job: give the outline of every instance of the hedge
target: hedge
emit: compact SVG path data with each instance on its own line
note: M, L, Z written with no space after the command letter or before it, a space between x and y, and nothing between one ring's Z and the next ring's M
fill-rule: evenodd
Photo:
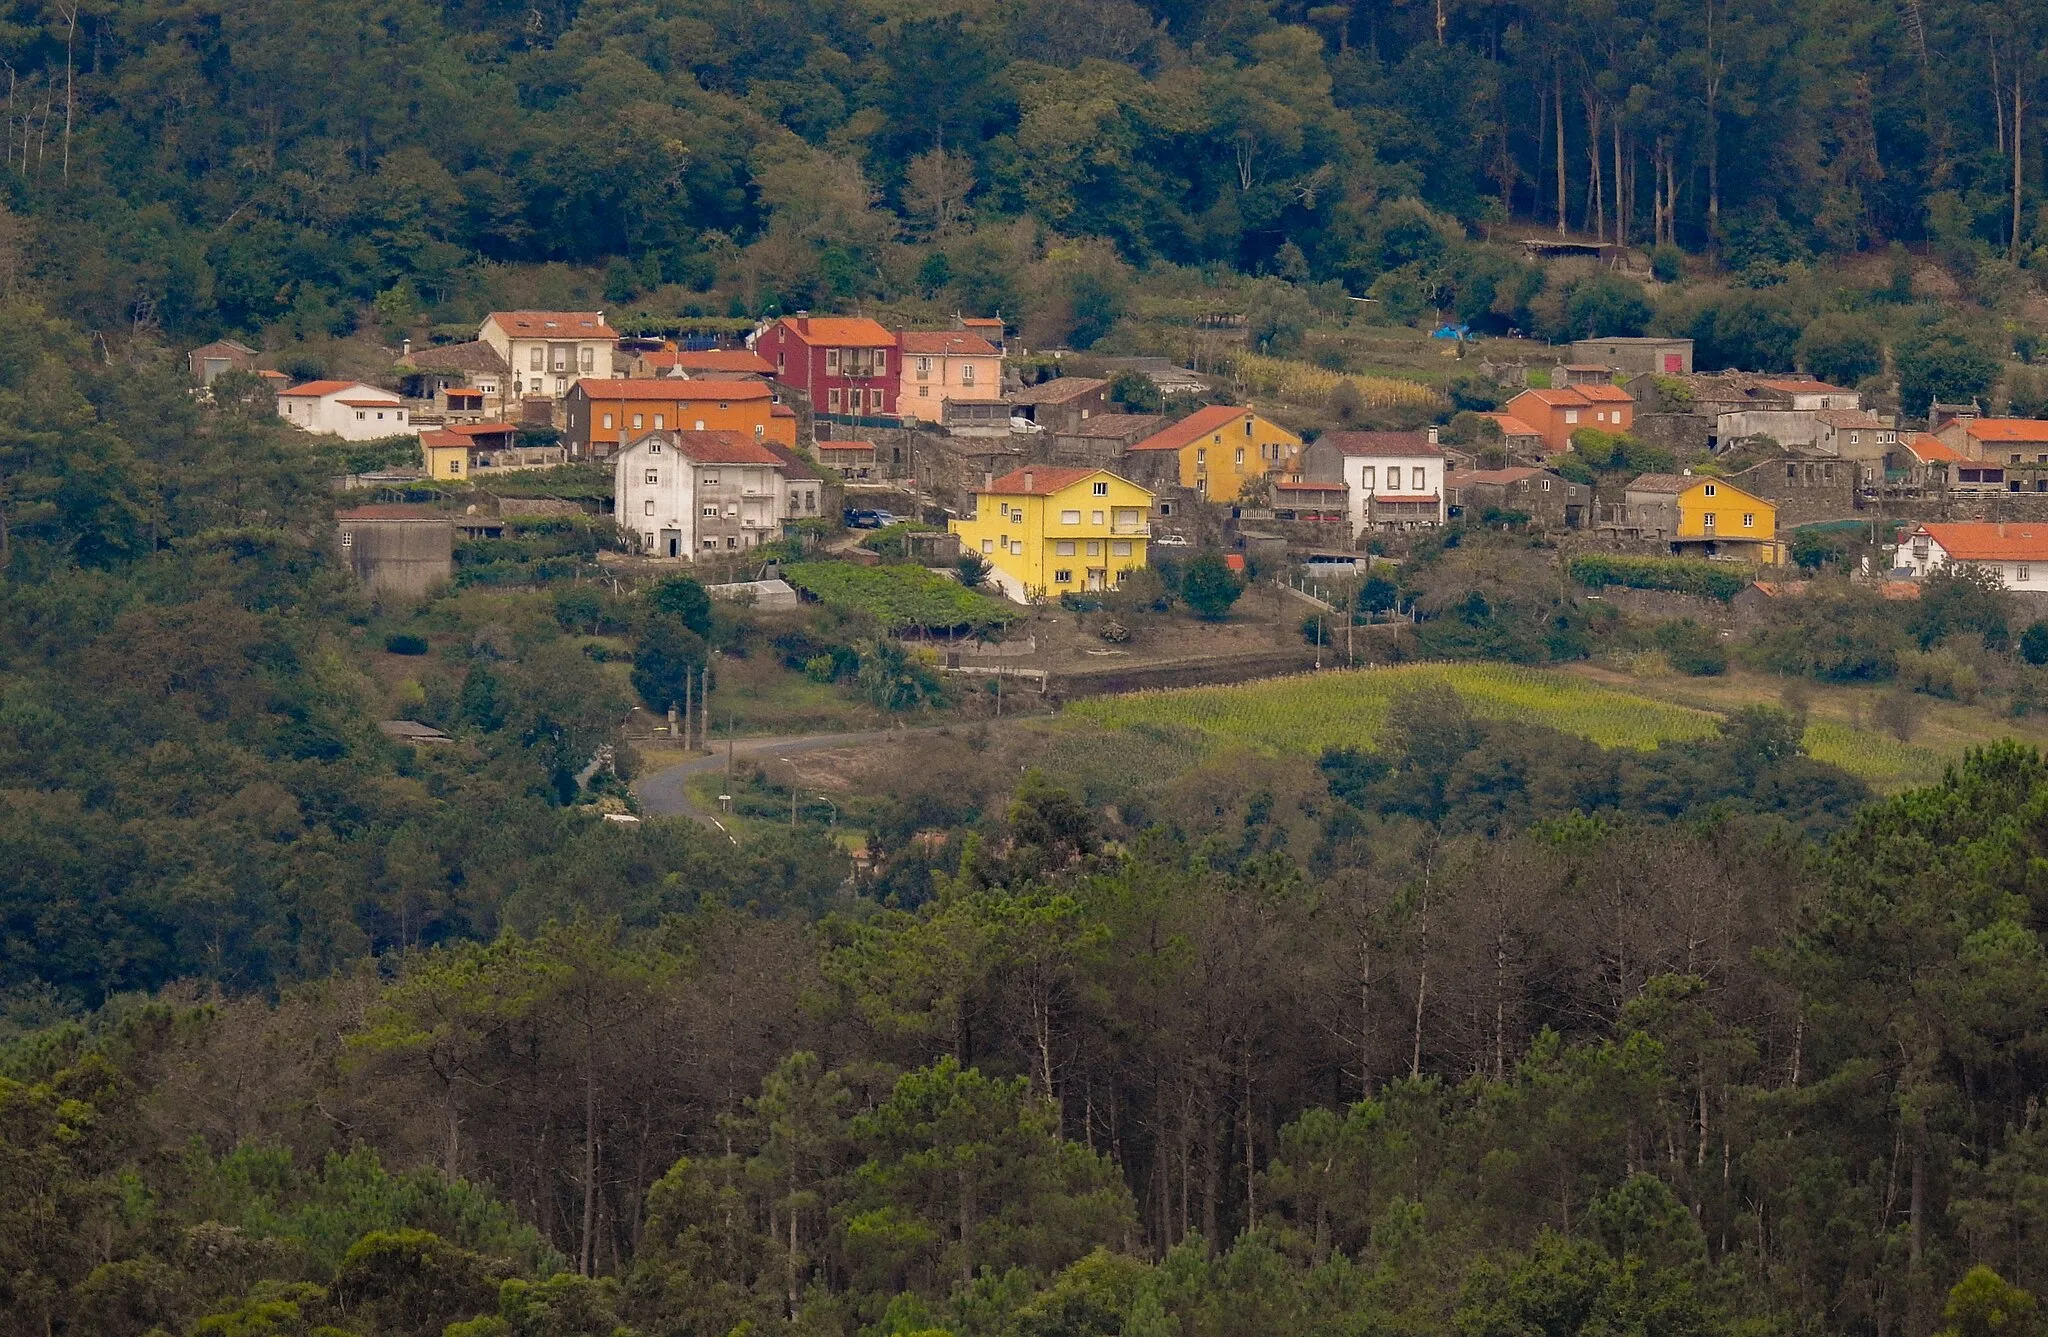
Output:
M1726 602L1750 584L1755 573L1747 566L1701 560L1585 553L1570 560L1569 574L1581 584L1593 587L1616 585L1630 588L1664 590L1707 597Z

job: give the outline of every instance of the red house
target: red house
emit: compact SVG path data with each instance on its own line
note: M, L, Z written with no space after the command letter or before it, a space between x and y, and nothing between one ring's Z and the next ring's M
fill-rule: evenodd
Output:
M898 373L895 336L876 321L862 317L814 317L803 313L781 318L755 340L755 350L774 367L773 377L781 384L806 395L814 413L871 417L894 415L897 411Z

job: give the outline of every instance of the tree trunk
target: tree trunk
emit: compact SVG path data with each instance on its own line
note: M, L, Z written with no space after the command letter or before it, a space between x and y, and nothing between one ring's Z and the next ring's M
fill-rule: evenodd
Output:
M1587 185L1588 207L1588 224L1597 241L1606 241L1605 193L1603 180L1600 107L1594 91L1589 84L1581 92L1588 130L1589 179Z
M596 1210L597 1137L596 1132L596 1096L594 1039L586 1018L585 1037L586 1052L585 1059L586 1078L582 1234L579 1262L580 1275L592 1276Z
M1614 237L1616 244L1625 246L1627 242L1627 214L1624 195L1626 180L1623 166L1622 135L1620 119L1618 113L1611 119L1614 175L1613 189L1615 210L1614 221L1615 226Z
M2012 141L2013 180L2012 185L2012 229L2009 250L2009 261L2018 263L2020 252L2020 237L2022 222L2023 184L2023 85L2021 76L2024 60L2015 63L2013 80Z
M1567 163L1565 143L1565 126L1562 91L1561 61L1554 56L1553 67L1553 108L1555 127L1557 184L1557 233L1563 238L1567 231Z

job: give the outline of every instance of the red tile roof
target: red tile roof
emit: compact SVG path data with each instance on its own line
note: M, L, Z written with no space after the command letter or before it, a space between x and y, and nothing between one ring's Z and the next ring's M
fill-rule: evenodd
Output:
M755 351L744 349L711 349L707 350L659 351L645 354L644 359L648 366L673 368L689 372L719 372L729 374L770 374L774 366Z
M772 390L764 382L705 379L656 378L648 379L606 378L582 378L576 384L590 399L637 400L668 402L683 402L761 400L771 398Z
M979 492L990 494L1048 496L1085 479L1109 472L1101 469L1082 467L1031 466L1000 476Z
M1926 533L1954 559L1964 561L2048 560L2048 524L2026 524L1979 522L1975 523L1925 523L1914 534Z
M1931 435L1924 433L1915 433L1904 442L1909 451L1922 463L1965 461L1968 457Z
M2048 441L2048 421L2006 418L1980 418L1965 424L1964 431L1968 436L1986 442L2009 443L2030 443Z
M375 389L356 381L344 380L315 380L277 392L282 397L320 397L358 387L368 390Z
M783 460L763 445L740 433L721 429L700 431L652 431L634 439L626 448L632 449L651 439L662 441L697 463L710 464L737 464L779 466Z
M525 338L591 338L618 339L618 333L605 323L602 312L506 311L490 313L487 319L496 322L509 336Z
M1341 482L1297 481L1274 481L1273 488L1277 491L1304 491L1343 492L1348 491L1348 485Z
M955 330L941 331L907 330L899 332L898 341L901 350L908 355L945 355L994 357L998 355L996 350L986 339L972 332Z
M1570 388L1590 402L1601 402L1612 403L1617 402L1634 403L1633 397L1620 387L1604 383L1589 383L1575 386Z
M359 398L336 400L339 404L351 407L402 407L402 401L395 396L388 399L384 398L368 399Z
M1211 405L1128 447L1131 451L1146 450L1177 450L1215 433L1225 426L1252 415L1252 410L1243 406Z
M487 436L510 435L516 433L516 425L511 423L482 423L478 424L458 424L447 427L446 431L468 438Z
M1346 457L1440 457L1444 453L1439 446L1431 444L1422 432L1340 431L1327 433L1320 437L1317 444L1329 444Z
M853 347L893 347L896 343L895 336L876 321L863 317L785 317L778 320L778 325L805 343L816 346Z
M1488 413L1480 415L1495 422L1500 429L1504 437L1523 436L1542 436L1539 429L1514 415L1506 413Z
M420 440L424 446L432 448L468 447L473 444L470 439L451 430L435 430L421 433Z

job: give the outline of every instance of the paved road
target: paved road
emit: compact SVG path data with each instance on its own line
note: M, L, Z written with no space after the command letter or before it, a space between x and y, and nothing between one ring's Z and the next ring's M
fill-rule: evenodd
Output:
M717 739L713 752L641 777L633 786L644 812L653 816L687 816L722 831L726 830L717 815L694 804L687 790L690 777L709 771L720 771L726 764L726 741ZM894 739L954 726L943 725L862 732L763 737L738 737L731 742L733 759L757 759Z

